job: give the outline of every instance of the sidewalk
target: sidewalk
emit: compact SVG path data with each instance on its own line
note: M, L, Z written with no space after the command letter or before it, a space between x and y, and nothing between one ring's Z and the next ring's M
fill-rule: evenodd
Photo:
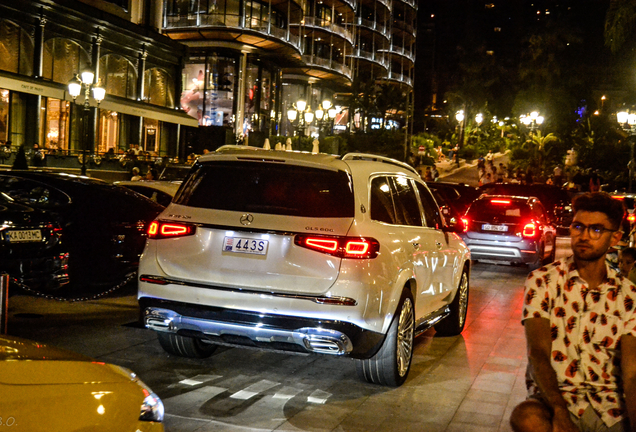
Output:
M451 175L455 173L460 170L467 168L473 168L477 166L477 159L459 159L459 164L452 162L445 158L443 161L434 163L438 170L440 179ZM498 152L494 154L495 161L507 155L509 151L503 152L505 153ZM423 177L423 173L426 165L420 165L417 169L421 176Z

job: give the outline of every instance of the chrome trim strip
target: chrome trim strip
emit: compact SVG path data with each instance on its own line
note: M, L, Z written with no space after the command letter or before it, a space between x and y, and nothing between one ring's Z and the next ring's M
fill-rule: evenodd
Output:
M353 346L349 338L344 334L336 330L308 327L291 330L285 330L234 323L221 322L183 316L169 309L151 307L145 310L144 324L148 329L165 332L177 333L181 330L200 332L206 335L221 337L225 335L231 335L247 337L255 342L266 343L276 342L291 343L301 346L311 352L336 355L344 355L349 353L353 350Z
M357 300L352 298L337 296L332 297L328 296L316 296L296 294L283 293L268 291L262 291L239 288L224 287L200 283L190 282L157 276L144 274L139 276L139 282L143 278L149 278L157 281L157 284L164 285L170 284L177 285L219 290L245 294L259 295L265 295L282 298L303 300L307 300L319 304L342 306L357 306ZM154 283L147 281L143 281L147 283Z

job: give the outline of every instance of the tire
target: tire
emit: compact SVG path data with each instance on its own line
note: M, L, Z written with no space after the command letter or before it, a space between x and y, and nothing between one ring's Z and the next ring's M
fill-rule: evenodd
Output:
M463 330L465 325L468 306L469 288L468 273L464 271L461 276L457 292L450 306L450 315L448 316L435 326L436 331L436 335L446 337L459 335Z
M158 339L161 346L166 352L183 357L192 358L208 358L216 349L216 345L204 343L199 339L179 335L171 333L157 332Z
M553 241L552 248L549 256L544 264L548 264L554 262L556 259L556 236Z
M371 359L356 360L356 370L359 378L370 383L394 387L402 385L406 381L411 364L413 351L415 322L414 315L414 306L412 294L405 289L403 295L383 344L379 351Z
M533 262L528 264L529 271L533 271L539 268L543 265L545 258L544 259L545 253L545 245L543 242L540 246L538 251L536 260Z

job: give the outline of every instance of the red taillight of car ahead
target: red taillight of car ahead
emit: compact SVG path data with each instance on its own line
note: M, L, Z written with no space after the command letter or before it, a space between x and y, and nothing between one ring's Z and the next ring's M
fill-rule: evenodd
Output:
M196 230L196 225L170 222L153 221L150 225L147 232L149 239L158 239L173 238L193 235Z
M490 200L491 204L504 205L509 205L511 204L511 200L505 199L492 199Z
M531 221L531 222L525 224L522 230L522 236L526 238L531 238L536 237L539 231L538 227L535 222Z
M636 222L636 214L633 213L629 213L627 216L627 220L631 223L632 223Z
M463 232L467 232L469 227L469 219L464 217L465 218L461 218L460 220L462 224L462 226Z
M340 237L336 236L332 237L322 236L298 235L294 238L294 243L298 246L342 258L359 259L371 259L377 256L379 249L379 242L373 238L351 237Z

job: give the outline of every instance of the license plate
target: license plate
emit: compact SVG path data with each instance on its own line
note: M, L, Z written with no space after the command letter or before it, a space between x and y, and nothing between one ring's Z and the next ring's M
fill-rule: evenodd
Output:
M223 251L228 252L243 253L261 255L266 255L268 247L268 240L237 237L224 237Z
M13 230L7 232L9 241L14 243L21 242L38 242L42 240L42 235L40 230Z
M504 232L508 231L508 226L506 225L499 225L483 224L482 226L482 230L487 231L493 231Z

